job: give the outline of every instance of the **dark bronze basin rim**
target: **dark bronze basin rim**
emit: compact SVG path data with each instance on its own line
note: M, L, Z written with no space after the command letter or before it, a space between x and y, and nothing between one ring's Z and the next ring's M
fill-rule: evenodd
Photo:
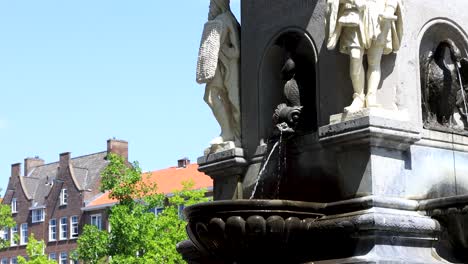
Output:
M217 213L224 212L249 212L249 211L253 212L257 211L272 212L278 211L283 212L289 211L294 212L299 212L317 217L324 215L318 212L319 210L324 208L326 204L305 202L282 200L230 200L228 201L218 201L203 203L187 207L184 211L185 215L188 219L198 215L205 215L209 212Z

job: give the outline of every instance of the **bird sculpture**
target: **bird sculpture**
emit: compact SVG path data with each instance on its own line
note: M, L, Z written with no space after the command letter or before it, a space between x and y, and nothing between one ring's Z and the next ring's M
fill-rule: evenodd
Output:
M301 101L300 88L295 78L296 70L296 65L294 61L291 57L288 57L284 65L281 70L282 80L286 82L283 89L283 93L286 99L287 103L283 103L277 106L273 119L276 126L280 131L291 134L295 133L296 128L298 125L302 109Z
M464 130L467 126L467 88L466 83L468 80L468 59L462 57L459 49L452 40L447 39L440 42L434 52L429 54L426 58L422 79L423 79L422 103L425 114L425 126L431 128L445 128L457 130Z

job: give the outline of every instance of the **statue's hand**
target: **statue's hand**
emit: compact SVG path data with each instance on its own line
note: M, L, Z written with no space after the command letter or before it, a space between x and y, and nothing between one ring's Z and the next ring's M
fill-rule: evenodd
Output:
M359 11L363 11L366 7L366 0L354 0L354 3L356 7L357 7Z
M395 11L396 11L395 7L388 5L387 5L385 9L383 14L382 14L384 18L391 18L395 17Z

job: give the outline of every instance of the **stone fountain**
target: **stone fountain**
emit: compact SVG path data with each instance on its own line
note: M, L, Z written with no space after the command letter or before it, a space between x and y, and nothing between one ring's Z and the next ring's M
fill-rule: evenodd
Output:
M199 161L199 170L214 178L214 201L186 208L188 240L178 244L177 249L189 263L468 263L468 181L468 34L468 16L464 15L465 0L440 1L430 0L242 0L242 29L229 10L229 0L211 0L209 19L204 28L197 71L197 81L207 84L205 98L221 126L222 134L213 140Z

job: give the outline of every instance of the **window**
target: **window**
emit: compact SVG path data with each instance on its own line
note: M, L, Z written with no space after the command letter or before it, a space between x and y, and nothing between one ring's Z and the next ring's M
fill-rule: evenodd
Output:
M17 261L17 257L13 257L13 259L12 257L10 263L13 264L17 264L18 262Z
M15 226L11 228L10 243L11 246L16 246L17 244L17 239L16 239L18 231L17 225L15 225Z
M63 188L65 189L61 189L60 196L60 205L67 205L68 201L68 194L67 189Z
M78 228L78 216L72 216L70 219L70 238L77 238L78 236L79 229Z
M49 260L56 260L56 253L50 253L49 256Z
M21 223L21 232L20 241L20 245L24 245L28 243L28 225L27 223L23 223L22 225Z
M34 223L43 222L44 220L44 209L35 209L33 210L32 211L32 223Z
M98 215L91 215L91 225L92 225L96 226L100 231L102 228L102 219L101 214L96 214Z
M75 260L70 259L70 264L78 264L78 262L79 261Z
M64 240L67 239L68 228L67 221L67 217L62 217L60 220L60 240Z
M17 213L17 200L16 198L12 198L11 205L11 212L13 213Z
M65 252L61 252L60 255L59 263L62 264L67 264L67 253Z
M8 228L4 228L1 232L0 230L1 237L4 241L8 241L9 239L9 230Z
M57 237L57 224L56 219L52 219L50 220L49 221L49 241L56 241Z
M8 264L8 259L6 258L2 258L1 263L2 264Z
M164 209L164 208L161 207L157 207L150 210L150 211L156 215L156 216L162 213Z
M185 218L183 212L183 211L185 207L184 205L179 205L178 208L178 213L179 219L185 220Z

